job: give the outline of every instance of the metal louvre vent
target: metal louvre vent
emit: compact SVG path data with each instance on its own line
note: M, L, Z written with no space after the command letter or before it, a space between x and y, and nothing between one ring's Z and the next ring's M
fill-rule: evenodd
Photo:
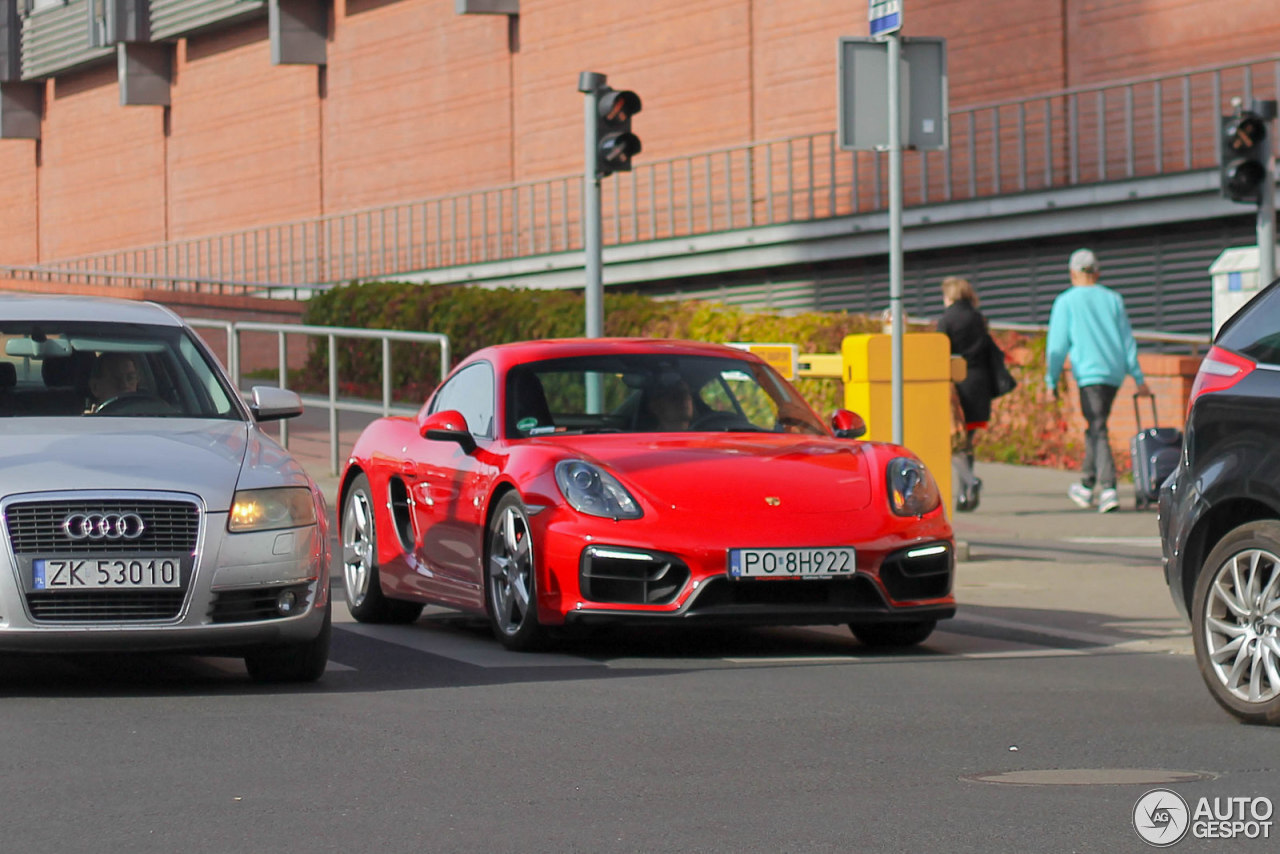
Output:
M97 591L81 593L55 592L33 592L27 594L27 601L33 620L59 622L139 621L173 619L179 615L185 594L184 590L165 590L161 591Z
M141 555L156 553L193 553L197 543L200 519L198 507L190 502L176 501L123 500L61 501L10 504L5 513L8 532L15 555L50 555L82 553L89 549L96 554L120 554ZM137 514L146 523L141 535L135 538L96 538L90 541L70 539L63 529L63 520L74 514L127 514Z

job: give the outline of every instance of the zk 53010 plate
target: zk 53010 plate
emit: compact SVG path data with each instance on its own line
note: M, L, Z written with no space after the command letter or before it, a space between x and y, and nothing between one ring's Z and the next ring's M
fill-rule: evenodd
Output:
M89 590L181 588L181 560L175 557L167 558L113 557L97 559L36 559L32 561L33 588L37 590L58 591L85 591Z

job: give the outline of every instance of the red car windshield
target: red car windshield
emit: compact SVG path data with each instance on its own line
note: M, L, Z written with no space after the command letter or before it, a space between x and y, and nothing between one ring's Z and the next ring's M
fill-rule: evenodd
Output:
M733 358L660 354L603 354L594 356L547 360L519 365L508 372L505 389L505 429L508 437L517 438L567 432L788 432L827 436L827 430L793 387L763 364Z

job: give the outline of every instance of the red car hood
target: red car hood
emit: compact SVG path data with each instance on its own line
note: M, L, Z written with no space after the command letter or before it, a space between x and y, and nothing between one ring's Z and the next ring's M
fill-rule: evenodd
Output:
M689 437L668 436L646 440L635 435L619 436L604 434L575 437L569 442L582 457L599 463L614 473L629 490L636 490L657 506L681 510L704 510L715 515L755 513L769 504L793 513L825 513L862 510L871 502L872 457L859 442L778 434L749 435L701 434ZM566 440L553 440L563 448Z

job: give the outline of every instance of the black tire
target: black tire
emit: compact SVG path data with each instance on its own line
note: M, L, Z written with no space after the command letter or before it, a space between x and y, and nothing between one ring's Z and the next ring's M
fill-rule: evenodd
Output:
M518 494L509 492L499 500L490 521L485 552L485 587L486 609L494 636L507 648L516 651L529 651L544 646L548 635L537 616L537 577L534 545L528 514Z
M348 609L357 622L403 624L414 622L421 614L423 604L389 598L382 592L377 562L377 535L373 500L370 485L366 475L360 474L353 481L343 502L340 522L344 591Z
M854 636L864 645L872 647L906 647L920 644L930 636L936 626L936 619L923 620L864 623L850 623L849 627Z
M1227 711L1245 723L1280 725L1280 680L1273 678L1280 664L1280 520L1261 520L1238 526L1217 543L1201 567L1194 590L1191 617L1195 653L1202 677L1213 698Z
M254 681L265 683L290 683L313 682L319 679L325 671L331 642L332 602L328 600L325 608L322 627L319 633L310 641L280 646L265 647L245 655L244 659L247 670Z

